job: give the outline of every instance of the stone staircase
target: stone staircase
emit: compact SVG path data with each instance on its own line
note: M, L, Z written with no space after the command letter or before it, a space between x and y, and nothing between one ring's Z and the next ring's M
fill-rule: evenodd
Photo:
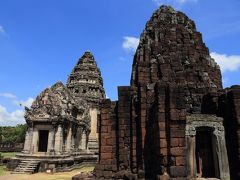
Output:
M21 160L21 161L17 167L17 169L16 167L12 173L15 174L33 174L35 171L39 163L39 161L35 160Z
M99 145L97 141L98 140L93 139L89 139L88 144L88 150L89 148L90 152L93 152L95 154L99 154Z

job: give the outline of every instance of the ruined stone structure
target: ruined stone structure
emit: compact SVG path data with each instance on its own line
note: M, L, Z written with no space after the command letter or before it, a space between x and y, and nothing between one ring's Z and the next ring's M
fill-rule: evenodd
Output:
M72 92L73 95L76 100L81 100L82 99L86 100L89 107L89 111L91 119L91 132L89 136L89 141L88 145L89 149L95 152L96 153L98 153L98 144L97 121L97 115L99 112L99 104L101 100L105 98L105 92L103 88L103 80L101 76L101 73L92 54L90 52L86 52L79 60L77 64L74 68L68 79L67 85L68 89Z
M29 153L31 154L43 152L44 154L55 155L61 155L67 152L78 151L76 149L87 150L87 137L90 131L90 118L87 106L87 104L84 100L76 101L72 96L69 90L60 82L58 82L50 88L45 89L36 99L32 104L31 109L27 109L25 116L28 126L28 130L26 134L25 142L24 147L24 153Z
M240 86L236 86L223 90L222 85L220 68L210 56L209 51L203 42L201 34L196 29L194 22L181 12L176 11L169 6L161 6L152 16L140 37L140 42L133 60L131 86L118 87L118 101L114 102L107 100L102 101L99 122L100 155L99 162L95 169L96 179L165 179L179 180L194 179L198 177L226 180L236 180L240 179L239 161L240 155L239 141L240 137Z
M15 172L34 172L40 164L40 170L43 171L49 169L55 171L60 171L69 170L82 163L96 163L98 158L97 120L98 104L105 96L101 74L93 57L90 52L86 52L74 68L68 80L67 86L60 82L58 82L51 87L44 90L36 99L33 103L30 109L26 108L25 118L28 126L26 134L23 153L16 155L21 161L20 165L15 170Z

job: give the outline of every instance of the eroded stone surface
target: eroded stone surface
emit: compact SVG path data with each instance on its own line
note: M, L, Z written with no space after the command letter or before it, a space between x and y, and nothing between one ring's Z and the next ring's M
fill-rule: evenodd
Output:
M203 42L201 34L196 29L194 22L181 12L176 11L168 6L161 6L153 15L147 23L145 29L141 35L139 44L134 57L131 80L131 86L118 87L118 102L113 102L106 100L101 103L100 120L100 161L95 169L97 179L112 179L123 172L127 172L139 179L162 179L170 178L174 180L196 179L197 175L200 174L204 177L205 174L199 165L200 172L193 171L193 174L189 174L187 157L198 152L205 152L206 148L195 151L194 147L191 151L187 151L190 144L194 144L196 140L195 134L191 134L191 125L199 131L203 130L207 132L212 136L217 136L218 145L212 144L217 155L221 157L225 161L214 162L214 168L215 177L220 179L229 179L229 174L227 162L227 157L223 127L224 121L231 121L219 113L228 111L222 107L219 98L227 94L222 88L221 73L219 67L210 56L208 49ZM234 95L234 102L238 106L238 98ZM219 166L226 165L225 170L216 168ZM216 130L205 128L209 126L214 127ZM186 136L192 137L186 143ZM190 126L186 127L186 123L191 121ZM233 119L233 114L227 115ZM234 106L234 113L238 111ZM192 168L197 168L194 164ZM229 101L233 100L230 96ZM197 157L192 156L192 159Z
M51 87L46 89L38 95L30 108L26 108L25 118L28 125L28 129L26 133L24 148L23 153L17 156L23 161L24 158L29 159L33 159L42 164L41 169L54 169L54 171L60 171L69 170L78 164L85 162L92 163L96 163L98 156L94 153L98 153L97 126L97 118L99 103L105 96L101 74L92 54L88 51L80 58L77 64L74 68L68 80L67 87L62 82L58 82ZM91 137L89 133L93 134Z

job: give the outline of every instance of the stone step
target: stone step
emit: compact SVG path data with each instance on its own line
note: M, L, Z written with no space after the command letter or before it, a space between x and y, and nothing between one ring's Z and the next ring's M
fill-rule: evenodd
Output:
M30 174L34 173L34 172L37 167L39 162L38 161L30 160L22 160L12 173L20 174L24 174L25 173Z

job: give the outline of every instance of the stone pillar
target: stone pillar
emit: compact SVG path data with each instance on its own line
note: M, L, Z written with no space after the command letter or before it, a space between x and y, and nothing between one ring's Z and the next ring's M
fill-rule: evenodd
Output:
M196 147L196 139L195 141L196 132L195 128L191 127L187 125L186 128L186 143L187 149L187 169L188 179L191 179L196 177L197 170L196 165L196 159L195 155Z
M74 132L72 132L71 143L71 148L74 149L76 148L75 141Z
M91 131L89 135L89 140L87 146L88 146L90 151L98 154L99 148L98 136L97 129L97 123L98 109L96 108L90 108L89 113L90 113L91 125Z
M56 154L60 154L62 153L63 141L63 134L62 125L59 124L57 128L57 130L55 136L55 145L54 147Z
M89 112L91 121L91 131L89 137L91 139L93 139L98 140L97 125L97 118L98 112L97 108L90 108Z
M82 133L80 145L80 149L85 150L87 149L87 135L85 130L83 130Z
M71 152L72 140L72 125L70 125L68 131L66 142L66 150L67 152Z
M50 155L52 151L53 153L54 147L54 129L53 129L49 131L48 142L48 146L47 151Z
M39 152L38 151L38 147L39 137L39 133L37 128L34 128L33 132L32 141L32 146L31 153Z
M31 127L29 127L26 133L25 138L24 147L23 152L26 153L30 153L32 144L33 130L33 128Z
M220 179L223 180L230 180L230 175L228 159L227 154L226 145L225 140L224 127L219 127L215 129L213 133L215 135L216 139L216 151L218 159L220 175Z
M187 150L187 157L188 169L187 167L188 173L188 178L195 178L196 176L196 163L195 150L196 152L195 147L195 136L191 136L187 137L187 142L186 142L188 147Z

